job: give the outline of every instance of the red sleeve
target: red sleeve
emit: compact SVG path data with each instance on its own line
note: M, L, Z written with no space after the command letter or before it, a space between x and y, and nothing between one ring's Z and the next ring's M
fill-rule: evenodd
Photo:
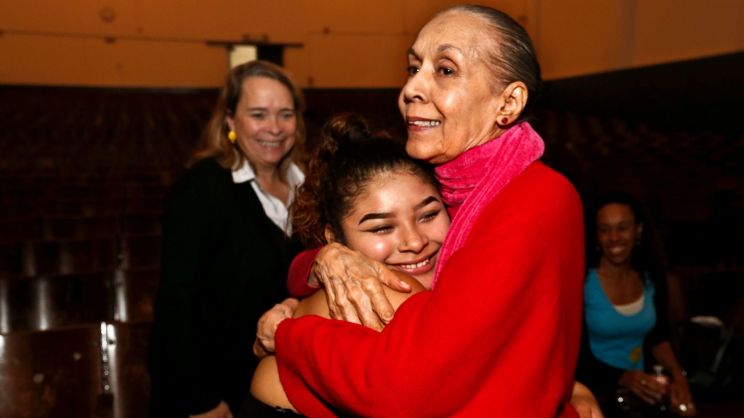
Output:
M314 293L318 288L309 286L307 282L314 261L321 248L316 248L303 251L295 257L290 266L287 281L287 288L290 296L297 298L304 298Z
M277 355L280 377L290 399L300 412L309 416L333 416L326 403L356 415L397 417L426 416L516 416L524 417L575 416L573 408L563 408L570 397L579 343L583 276L583 222L580 202L574 189L564 180L552 175L522 175L501 193L481 215L464 247L453 255L442 272L435 290L414 295L400 307L391 323L380 333L349 323L310 317L282 321L277 331Z

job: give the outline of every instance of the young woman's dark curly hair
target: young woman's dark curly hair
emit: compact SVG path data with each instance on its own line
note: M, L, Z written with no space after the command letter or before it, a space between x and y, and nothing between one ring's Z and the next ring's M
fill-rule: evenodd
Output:
M410 172L438 187L431 165L413 159L406 154L404 144L391 138L386 132L371 130L367 121L361 116L354 114L341 114L328 121L323 128L318 146L311 156L304 184L299 190L290 209L294 232L306 246L311 247L325 244L324 229L329 226L338 240L345 244L345 238L340 223L351 211L356 198L365 191L366 187L377 175L389 172Z

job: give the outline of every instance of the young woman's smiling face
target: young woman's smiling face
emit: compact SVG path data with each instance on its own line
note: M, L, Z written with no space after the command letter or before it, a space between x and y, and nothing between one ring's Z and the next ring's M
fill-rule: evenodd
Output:
M450 220L437 189L418 175L405 171L394 171L378 175L367 185L363 193L355 199L351 213L341 223L347 246L393 269L405 272L413 276L427 288L431 288L434 270L438 254L447 232Z
M619 265L630 264L633 249L642 232L642 225L637 222L631 208L627 205L619 203L609 203L600 208L596 216L597 240L603 256L605 260L615 265Z

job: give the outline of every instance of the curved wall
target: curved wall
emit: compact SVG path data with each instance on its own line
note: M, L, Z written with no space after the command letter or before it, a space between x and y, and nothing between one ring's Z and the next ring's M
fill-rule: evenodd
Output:
M0 84L21 84L164 87L212 87L220 85L228 67L224 48L208 45L208 41L261 41L302 44L302 48L289 48L285 55L285 64L302 86L351 88L398 87L404 80L404 54L419 27L434 13L456 1L436 0L285 0L273 2L237 0L107 0L34 1L0 0ZM652 2L635 0L584 1L507 0L487 2L508 12L524 24L534 38L547 80L744 50L744 2L740 0L656 0Z

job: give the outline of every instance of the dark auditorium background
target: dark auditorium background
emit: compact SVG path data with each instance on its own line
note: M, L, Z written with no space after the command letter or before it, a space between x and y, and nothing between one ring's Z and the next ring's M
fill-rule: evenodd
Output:
M0 417L146 417L148 383L145 355L160 262L160 216L169 186L181 174L205 124L229 66L228 52L242 50L284 65L304 89L310 147L323 121L337 111L356 111L403 135L395 99L405 76L405 53L419 28L434 12L456 2L440 0L292 0L272 2L253 0L214 0L207 2L175 0L0 0ZM546 82L531 121L546 140L545 161L569 177L587 203L605 190L624 189L639 196L647 205L659 232L669 270L670 312L676 348L694 386L701 417L744 417L744 88L744 0L563 0L482 1L516 16L534 39Z

